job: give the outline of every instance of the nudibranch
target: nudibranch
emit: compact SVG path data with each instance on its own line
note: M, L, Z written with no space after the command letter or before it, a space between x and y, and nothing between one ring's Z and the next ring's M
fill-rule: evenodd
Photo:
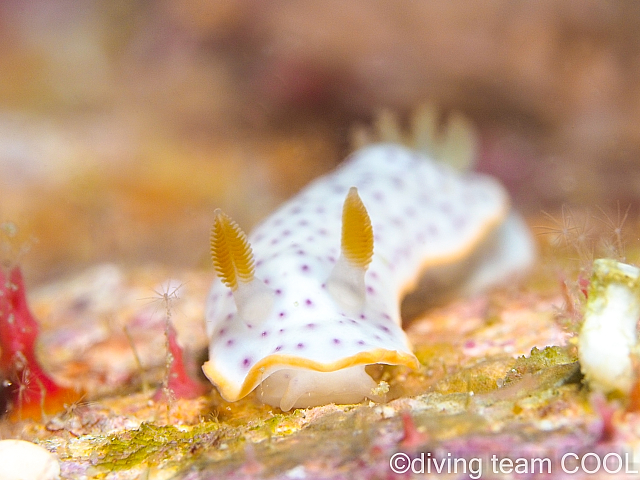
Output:
M255 229L249 239L229 217L217 210L211 235L212 258L218 276L209 293L206 310L207 333L210 339L209 359L202 368L226 401L236 401L256 389L259 400L285 410L331 403L355 403L365 398L380 399L372 390L377 385L364 369L371 364L404 365L415 369L419 364L401 327L400 302L405 294L422 285L422 273L427 273L431 279L467 293L495 284L525 270L533 261L534 244L523 221L511 211L508 195L496 180L474 172L461 173L422 154L394 144L376 144L353 153L338 169L308 186Z

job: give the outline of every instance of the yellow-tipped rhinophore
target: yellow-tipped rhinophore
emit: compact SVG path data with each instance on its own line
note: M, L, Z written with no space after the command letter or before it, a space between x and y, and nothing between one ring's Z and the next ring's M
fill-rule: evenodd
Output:
M212 261L217 274L225 285L234 291L238 289L239 282L248 283L254 279L254 259L252 250L245 234L236 223L219 209L214 212L215 219L211 229L210 241Z
M369 266L373 253L373 232L370 218L366 209L358 194L356 187L351 187L345 200L343 208L342 219L342 236L341 243L342 253L347 260L355 266L365 269Z

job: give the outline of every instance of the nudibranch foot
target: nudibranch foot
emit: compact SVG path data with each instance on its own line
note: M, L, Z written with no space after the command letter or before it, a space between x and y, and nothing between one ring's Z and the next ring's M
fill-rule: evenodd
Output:
M359 365L330 372L321 372L305 369L296 368L279 370L263 381L258 391L258 397L264 403L278 407L286 412L292 408L305 408L333 403L340 404L351 404L360 402L365 398L379 400L378 396L371 392L378 385L365 371L365 365Z

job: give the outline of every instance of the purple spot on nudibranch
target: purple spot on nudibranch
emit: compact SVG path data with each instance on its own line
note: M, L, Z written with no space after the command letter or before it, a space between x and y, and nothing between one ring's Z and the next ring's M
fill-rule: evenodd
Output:
M374 288L370 286L367 286L366 289L367 293L372 294L376 293L375 292Z
M322 236L326 236L328 233L326 229L322 228L320 229L318 229L317 233Z
M356 342L359 345L364 345L367 343L362 340L360 340Z
M303 272L308 272L310 269L311 268L307 265L305 264L300 267Z
M301 208L302 207L296 206L291 210L291 214L293 215L297 215L298 214L302 211Z
M267 331L263 331L261 334L262 337L264 337L268 336L269 332Z
M364 320L365 318L366 320L366 316L365 314L361 314L360 313L359 318Z
M305 345L302 343L298 343L296 346L297 349L303 349Z
M391 181L396 189L403 189L405 185L405 183L401 178L397 177L393 177L392 176Z
M226 330L227 329L223 328L219 330L218 335L219 336L224 336L226 332Z
M277 238L273 238L270 243L272 245L276 245L279 241L279 239Z
M451 214L453 210L452 206L450 203L444 202L442 203L441 203L439 207L442 212L446 214Z
M378 325L378 328L383 331L387 333L390 333L390 329L387 327L383 325Z
M298 222L299 227L300 226L306 226L310 223L307 220L303 219Z
M273 224L274 226L278 226L282 224L283 220L282 218L279 218L275 220Z
M246 359L245 357L242 363L242 366L246 368L251 364L251 359L247 357Z
M255 262L255 266L258 267L263 264L263 260L258 260Z
M234 339L229 339L228 341L227 339L226 346L230 346L229 347L234 345L235 341Z
M388 320L391 320L390 314L389 316L387 313L383 313L382 316L384 318Z
M233 317L233 313L229 313L226 317L226 321L230 321Z
M282 294L282 290L280 289L276 289L275 292L276 295L280 295Z
M415 208L410 206L405 209L405 214L409 217L411 218L415 216L416 215L416 211Z
M280 311L278 315L281 319L282 318L286 316L286 312L282 311L281 312Z
M300 249L301 250L297 250L296 253L298 255L303 256L307 253L304 250Z
M281 334L285 332L285 329L283 328L279 330L279 334Z
M276 347L274 351L276 351L276 352L281 350L283 347L284 346L280 345Z
M336 338L334 338L333 341L334 344L339 344L341 343L340 339Z
M325 213L325 208L321 206L320 206L316 208L315 212L319 214L321 214Z
M377 191L373 193L373 197L376 201L380 202L384 200L384 195L382 192L378 191Z
M270 283L270 279L265 277L263 280L263 283L267 285L271 284Z
M233 295L232 291L230 289L227 293L227 297L232 297Z
M308 306L312 306L313 304L312 300L310 299L306 299L305 301L305 305Z
M368 171L367 170L360 178L360 184L363 185L369 184L373 179L373 175L372 172Z
M316 326L316 324L314 323L310 323L305 326L310 329L314 329Z
M283 231L282 232L282 236L285 237L289 236L291 235L291 231L287 229Z
M453 225L455 229L461 229L465 227L467 223L468 219L465 217L456 217L453 221Z

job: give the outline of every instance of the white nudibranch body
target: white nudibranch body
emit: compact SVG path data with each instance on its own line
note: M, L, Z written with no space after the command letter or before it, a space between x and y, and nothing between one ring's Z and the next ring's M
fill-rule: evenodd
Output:
M366 397L378 399L371 389L377 386L364 369L369 364L393 364L415 368L419 365L401 325L399 301L420 284L421 273L436 274L457 290L468 294L526 271L533 261L535 249L527 227L510 209L507 193L498 182L486 176L468 172L462 174L423 155L394 144L378 144L356 151L334 172L314 182L257 227L248 239L223 233L240 231L234 223L224 229L218 221L212 230L212 252L218 276L209 293L206 310L207 333L210 339L209 358L202 369L227 401L236 401L257 388L257 395L263 402L286 409L331 403L354 403ZM272 291L261 315L243 319L243 305L237 305L235 268L240 284L258 281ZM228 249L224 249L224 238L231 238Z
M637 347L637 324L640 317L640 269L611 259L599 259L594 261L593 270L583 323L578 337L579 359L582 371L591 388L608 394L616 392L625 395L629 394L635 380L634 369L634 359Z

